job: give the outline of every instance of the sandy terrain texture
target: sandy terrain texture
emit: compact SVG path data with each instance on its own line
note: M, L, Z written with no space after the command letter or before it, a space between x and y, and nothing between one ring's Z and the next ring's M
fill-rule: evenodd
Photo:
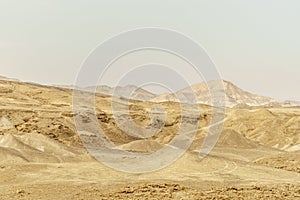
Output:
M95 94L95 109L97 121L111 142L119 148L130 152L149 153L157 151L169 143L176 136L183 120L189 120L189 123L198 123L197 132L189 149L177 160L167 167L153 172L137 174L124 173L110 168L95 159L85 148L78 134L74 121L75 114L72 109L72 90L68 88L51 87L30 83L25 83L14 80L0 80L0 199L152 199L300 199L300 176L299 172L300 160L300 107L258 107L228 108L223 130L217 144L211 153L203 159L199 159L199 151L207 133L211 120L212 110L210 106L202 104L197 105L200 111L198 115L191 119L187 114L181 114L180 103L164 101L158 104L167 112L163 128L156 134L146 138L141 138L127 134L117 125L112 108L112 104L122 107L128 101L120 97L112 97L106 94ZM157 102L132 100L129 104L129 111L128 115L137 124L143 127L156 127L162 123L159 117L156 121L151 120L151 109ZM80 123L89 123L92 119L85 115ZM98 143L91 138L91 142Z

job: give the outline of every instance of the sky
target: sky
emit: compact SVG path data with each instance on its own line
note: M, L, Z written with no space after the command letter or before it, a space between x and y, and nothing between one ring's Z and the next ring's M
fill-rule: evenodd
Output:
M187 35L202 46L216 65L223 79L230 81L243 89L258 94L280 99L300 100L299 86L300 82L300 28L299 24L300 16L300 1L294 0L248 0L194 0L186 1L166 0L162 1L154 0L79 0L30 0L24 1L18 0L0 0L0 75L17 79L45 84L66 85L74 84L81 66L91 51L104 41L121 32L142 27L157 27L171 29Z

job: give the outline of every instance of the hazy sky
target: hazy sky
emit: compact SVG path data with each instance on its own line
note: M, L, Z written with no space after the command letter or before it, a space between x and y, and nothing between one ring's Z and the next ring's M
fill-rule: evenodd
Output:
M240 87L251 92L281 99L291 99L300 100L299 88L300 84L300 1L296 0L251 0L247 1L241 0L209 0L205 1L201 0L188 1L162 0L106 0L83 0L79 1L73 0L0 0L0 75L17 78L26 81L31 81L48 84L73 84L81 64L91 50L104 40L123 31L140 27L159 27L173 29L190 36L205 48L218 67L223 79L229 80Z

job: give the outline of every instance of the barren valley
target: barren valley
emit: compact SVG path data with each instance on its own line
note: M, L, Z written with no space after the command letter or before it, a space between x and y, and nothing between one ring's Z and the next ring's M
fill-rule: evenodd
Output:
M146 173L133 174L116 171L96 160L85 148L77 132L74 120L75 113L72 108L72 89L39 85L31 83L25 83L15 80L0 79L0 199L139 199L300 199L300 107L275 104L272 99L264 98L251 99L251 94L235 89L231 89L227 96L231 103L226 110L226 118L223 129L217 144L210 154L203 159L199 159L199 150L206 136L212 113L212 107L201 102L197 105L200 111L197 117L198 128L192 144L185 154L176 161L167 167L157 171ZM95 111L99 125L105 132L110 141L119 148L129 152L150 153L158 150L172 141L180 127L182 116L179 103L175 101L170 101L162 96L154 97L149 93L138 95L138 99L130 101L129 114L133 121L141 126L156 126L160 121L151 121L149 112L156 103L165 109L166 115L164 127L156 134L150 137L141 139L125 133L116 123L112 109L112 102L122 105L125 99L121 97L112 97L107 94L97 93L95 97ZM239 97L252 100L243 104ZM226 83L226 87L234 88L233 84ZM232 94L232 91L239 91L239 94ZM82 123L88 120L86 115ZM146 95L147 100L140 99Z

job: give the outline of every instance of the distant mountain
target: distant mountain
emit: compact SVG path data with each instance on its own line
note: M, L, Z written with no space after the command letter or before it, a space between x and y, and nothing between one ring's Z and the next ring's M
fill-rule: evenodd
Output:
M222 102L225 96L226 107L241 109L241 108L258 107L300 107L300 101L292 101L288 100L284 101L278 101L272 98L258 95L248 92L238 87L232 83L228 81L213 81L203 82L181 90L173 94L168 93L160 95L154 94L148 91L133 85L110 87L105 85L97 86L93 86L84 88L80 88L76 86L68 85L63 86L61 85L55 85L54 87L69 89L77 89L100 93L106 95L113 96L142 101L163 102L179 102L178 98L182 102L190 102L190 98L191 99L195 98L195 103L203 104L212 105L212 101L210 92L208 88L213 88L215 100L217 102ZM2 76L0 76L0 80L9 81L20 82L19 80ZM222 86L220 88L220 82Z
M56 84L50 86L61 88L70 89L81 89L73 85L54 85Z
M226 107L235 108L263 107L289 107L300 106L300 102L296 101L278 101L272 98L258 95L248 92L238 87L232 83L228 81L223 80L221 81L213 81L203 82L181 90L173 94L167 93L161 95L157 95L136 86L132 85L128 85L123 87L119 86L115 87L110 87L105 85L94 87L88 87L84 89L93 92L96 90L96 92L108 95L143 101L162 102L179 102L179 98L181 102L190 102L191 99L195 98L196 102L202 104L212 105L212 101L210 92L208 88L212 89L214 92L215 102L222 102L224 97Z
M218 81L210 81L208 82L203 82L199 84L196 84L188 88L181 90L174 94L164 94L157 97L152 100L152 101L158 102L173 101L177 102L179 98L183 102L188 102L188 99L195 95L197 103L212 105L210 92L208 88L214 88L213 91L215 92L214 97L216 98L215 101L222 101L225 96L226 107L241 107L258 106L267 107L288 106L292 106L296 102L281 102L271 98L263 96L256 95L249 92L245 91L228 81L222 81L223 86L224 90L219 86L220 82Z
M157 96L157 95L154 94L136 86L131 85L123 86L112 87L105 85L95 86L91 86L83 88L72 85L54 85L54 87L56 87L68 89L76 89L84 91L100 93L105 95L119 97L136 100L143 101L149 101Z
M0 76L0 80L14 81L20 81L18 79L10 78L8 78L4 76Z
M300 101L295 101L287 100L283 102L283 106L286 107L293 107L300 106Z
M156 97L157 95L143 89L136 86L132 85L123 86L111 87L104 85L101 86L91 87L84 88L87 90L92 92L96 91L98 93L104 94L112 96L121 97L129 99L131 99L143 101L149 101Z

